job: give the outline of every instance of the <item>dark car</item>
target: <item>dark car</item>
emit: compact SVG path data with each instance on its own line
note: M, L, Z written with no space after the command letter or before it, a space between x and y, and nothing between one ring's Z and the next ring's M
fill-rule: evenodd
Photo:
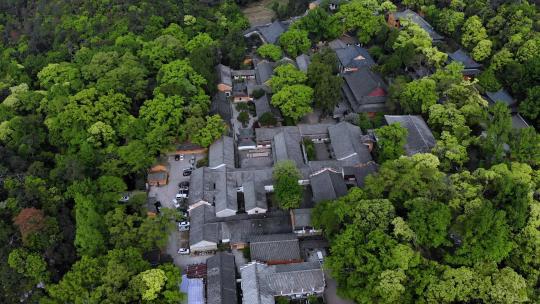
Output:
M183 176L190 176L193 170L191 169L184 169L183 172Z
M182 181L184 182L180 182L178 185L179 189L189 189L189 187L190 183L187 181Z
M176 154L174 158L176 160L174 161L179 161L180 159L180 155Z

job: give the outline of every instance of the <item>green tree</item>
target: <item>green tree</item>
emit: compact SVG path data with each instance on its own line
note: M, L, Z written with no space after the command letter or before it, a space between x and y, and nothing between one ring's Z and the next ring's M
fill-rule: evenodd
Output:
M276 163L273 169L274 191L279 206L283 209L291 209L298 208L301 202L303 195L303 187L298 183L301 178L301 175L293 161L287 160Z
M290 56L295 57L299 55L308 51L311 45L311 43L308 37L308 32L301 30L294 29L290 29L281 35L279 39L279 43L282 47Z
M423 79L415 80L405 85L404 89L399 95L399 102L401 107L405 113L411 114L426 113L430 107L436 103L438 99L436 88L436 84L434 80L427 78L421 78Z
M314 97L315 105L327 113L331 112L340 100L341 98L341 88L343 81L340 76L333 74L333 66L331 66L319 61L315 61L310 64L308 68L308 83L314 90Z
M205 124L202 128L197 130L196 132L192 133L191 138L192 142L205 147L209 146L220 137L225 134L227 130L227 126L219 115L215 115L211 116L207 116Z
M105 248L105 241L103 233L103 220L101 216L97 211L96 202L90 197L79 194L75 195L75 217L77 225L76 227L75 242L74 242L79 254L83 256L87 255L90 256L95 256L103 252Z
M142 106L140 110L140 117L146 124L148 129L153 129L159 127L165 127L168 131L165 135L176 135L183 120L184 99L179 96L174 96L166 97L162 94L157 94L154 99L146 101Z
M312 41L317 42L323 40L328 41L338 37L343 33L343 28L339 20L339 16L330 14L325 10L319 7L316 8L309 10L307 14L293 23L291 28L307 31Z
M355 31L361 43L367 43L381 30L384 25L384 19L383 15L374 13L376 11L380 9L379 3L376 1L361 1L355 0L341 5L339 10L336 16L338 20L342 20L345 31Z
M528 128L519 129L512 137L510 141L510 158L515 161L517 161L531 165L536 167L540 165L540 136L533 127L526 127Z
M482 20L477 16L472 16L467 19L463 25L462 29L462 33L461 42L465 47L469 49L473 49L479 42L488 38L486 30L482 23Z
M486 39L479 41L477 45L473 48L472 53L471 53L474 60L479 61L483 61L487 59L490 56L492 48L492 42L489 40Z
M216 42L211 38L209 34L205 33L199 33L194 37L186 43L185 48L187 51L191 53L196 50L206 48L211 48L216 46Z
M249 113L245 111L241 111L238 116L237 118L239 122L241 122L243 126L246 126L247 122L248 123L250 119Z
M406 128L402 127L399 123L395 123L380 128L375 131L378 139L377 142L377 153L379 162L383 163L386 161L396 159L405 153L404 147L406 143L407 139L408 132Z
M493 303L524 303L529 301L525 279L511 268L506 267L492 275L492 285L489 291L489 297Z
M272 44L264 44L257 49L257 53L262 57L270 59L274 61L277 61L282 58L282 51L280 47L276 45Z
M527 94L527 98L520 103L519 108L521 114L526 117L534 120L538 118L540 114L540 85L528 89Z
M307 86L298 84L299 85L294 85L286 86L272 96L271 101L272 104L280 109L283 115L291 119L296 122L305 115L312 112L311 103L313 96L313 89Z
M448 245L450 243L447 238L448 234L448 228L451 222L451 211L449 207L443 203L431 201L423 198L417 198L405 203L405 207L409 209L407 222L410 227L415 233L417 242L421 245L431 248L437 248L441 246Z
M134 287L142 296L142 300L147 301L152 301L158 298L159 293L165 285L167 278L164 271L160 269L151 269L140 273L134 278L132 282Z
M509 137L511 130L511 117L506 104L499 101L489 109L491 117L488 121L487 132L485 138L483 138L482 147L486 154L487 161L491 163L499 163L505 158L506 154L503 146L509 142Z
M305 84L307 77L305 73L297 69L294 65L290 64L284 64L286 65L281 65L276 68L273 75L270 80L270 85L273 91L277 92L281 91L284 87L294 85Z
M271 126L276 124L277 122L276 118L274 116L271 112L265 112L259 117L258 121L261 125L266 126Z
M433 152L441 161L441 168L445 170L449 170L456 166L460 168L468 161L467 144L463 144L458 138L452 135L448 131L443 131L441 136L434 147Z
M27 251L19 248L14 250L9 253L8 262L9 266L17 272L33 279L37 283L44 282L48 281L49 275L47 268L47 264L44 260L42 256L36 253L32 253Z

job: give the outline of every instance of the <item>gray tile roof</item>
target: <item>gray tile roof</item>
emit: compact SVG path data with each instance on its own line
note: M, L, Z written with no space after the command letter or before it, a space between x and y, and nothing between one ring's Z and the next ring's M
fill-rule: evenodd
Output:
M316 203L327 200L333 200L338 198L347 194L347 187L343 178L342 174L338 172L334 172L330 170L325 170L317 174L312 175L310 178L310 182L313 193L313 199Z
M221 239L228 239L233 243L246 243L254 236L259 235L274 234L289 233L293 230L290 221L290 217L288 213L283 213L271 215L267 213L265 217L256 217L250 216L246 218L231 220L226 218L220 223L221 227Z
M339 48L335 50L337 56L340 63L343 67L356 68L369 68L376 64L366 49L356 45L350 45L343 48Z
M207 283L206 287L207 293L207 304L237 304L236 281L236 272L234 255L223 252L218 252L218 253L206 260L207 268Z
M218 64L216 68L218 73L219 81L219 82L227 85L232 86L231 70L230 67L226 66L222 64Z
M345 81L342 87L343 94L355 112L375 112L383 110L385 108L386 96L386 85L381 77L368 69L361 69L356 72L347 74L343 77Z
M304 208L302 209L293 209L294 225L293 229L294 228L312 227L311 216L313 208Z
M274 162L276 163L283 160L293 160L298 167L305 165L303 155L300 144L302 140L298 128L294 127L283 127L281 132L274 136L272 146L273 150Z
M429 23L419 15L415 12L409 9L404 10L406 11L398 12L394 13L396 19L403 20L409 20L417 24L418 25L428 33L432 40L442 40L444 37L437 33Z
M378 166L377 164L373 162L369 162L369 163L356 166L348 166L343 168L343 173L345 177L350 176L354 176L356 184L359 187L363 187L364 185L365 180L367 176L378 171Z
M244 202L245 204L245 211L247 212L255 208L268 209L267 201L266 196L266 192L264 188L264 184L258 181L256 182L253 180L248 180L243 183Z
M231 70L231 75L234 76L255 76L255 70L251 69L249 70Z
M213 115L217 114L220 115L225 122L229 122L231 120L232 116L232 111L230 103L227 99L225 93L223 92L217 92L212 99L210 111L210 114Z
M337 160L344 160L352 157L357 163L366 163L372 160L368 147L362 143L362 133L359 127L353 125L347 122L341 122L328 128L332 147Z
M268 96L266 94L261 97L253 101L255 105L256 113L257 117L259 117L260 118L264 113L271 112Z
M421 116L405 115L384 115L385 119L388 124L396 123L400 123L402 127L406 128L408 131L407 141L405 145L405 152L410 156L419 153L428 153L435 145L435 139L431 131Z
M281 263L297 261L301 260L299 243L298 238L295 234L288 233L286 234L278 234L254 236L250 238L250 247L251 259L255 261Z
M276 20L270 24L257 27L258 32L259 32L266 43L276 44L277 43L280 36L287 30L288 26L280 21Z
M478 69L482 67L482 65L474 61L464 50L460 49L458 49L458 50L452 53L448 53L449 58L453 61L455 61L459 62L463 64L465 69Z
M248 304L261 304L274 303L273 297L283 295L304 295L308 293L321 293L324 291L325 283L324 275L319 262L306 262L293 264L269 266L261 263L251 263L246 265L241 268L242 279L243 303Z
M206 205L202 205L190 211L190 224L189 242L190 246L196 245L201 242L208 242L212 243L217 244L220 239L219 238L220 226L216 223L209 223L210 219L215 218L214 214L213 207Z
M214 200L216 216L219 213L224 212L227 214L238 211L238 205L237 196L236 185L233 180L228 178L227 173L224 169L223 171L214 171L216 177L214 180L215 190L214 194L215 200Z
M274 64L266 60L261 60L263 61L259 62L255 68L256 76L256 80L259 85L262 85L266 83L272 76L274 72Z
M221 166L235 167L235 158L234 151L235 153L234 140L232 137L227 136L223 136L212 144L209 149L209 168L215 168Z
M512 115L512 127L515 129L520 129L524 128L529 127L529 125L519 113L515 113L513 114Z
M271 141L274 137L276 135L282 131L282 127L276 127L272 128L257 128L255 129L255 133L256 141L259 142L267 142Z
M300 70L304 72L307 72L310 62L310 58L308 55L302 54L298 56L297 56L295 61L298 68Z
M503 102L509 106L510 107L514 107L517 103L516 101L506 90L502 89L496 92L486 92L487 98L488 96L488 101L493 104L499 101Z

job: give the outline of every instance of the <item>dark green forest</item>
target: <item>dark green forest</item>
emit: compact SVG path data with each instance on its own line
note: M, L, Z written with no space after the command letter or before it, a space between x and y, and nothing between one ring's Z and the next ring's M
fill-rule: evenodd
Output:
M177 140L186 140L206 146L223 133L225 127L219 116L208 116L210 99L215 89L214 67L217 63L219 49L222 62L236 67L243 58L244 48L241 32L249 25L236 5L231 3L212 8L195 1L151 0L113 1L31 1L0 0L0 130L0 302L5 303L134 303L144 301L150 303L178 303L180 270L171 264L151 265L142 255L165 245L174 213L152 218L146 216L145 194L135 195L127 204L118 202L122 191L144 189L146 169L162 151L169 149ZM222 41L237 41L233 45Z

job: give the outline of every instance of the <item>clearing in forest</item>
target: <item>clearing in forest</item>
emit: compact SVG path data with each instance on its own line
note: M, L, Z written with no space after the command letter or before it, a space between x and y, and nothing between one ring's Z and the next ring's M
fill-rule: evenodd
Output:
M248 19L252 27L253 26L266 24L272 21L273 18L275 18L275 14L271 8L274 1L278 1L280 3L286 3L286 0L263 0L255 2L249 4L244 8L242 10L244 14Z

